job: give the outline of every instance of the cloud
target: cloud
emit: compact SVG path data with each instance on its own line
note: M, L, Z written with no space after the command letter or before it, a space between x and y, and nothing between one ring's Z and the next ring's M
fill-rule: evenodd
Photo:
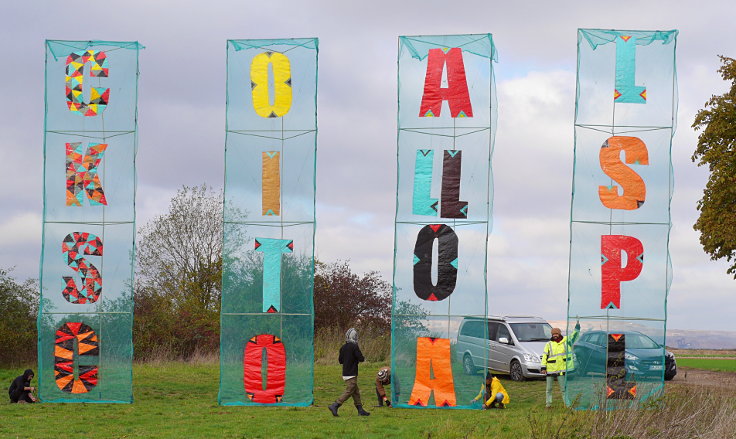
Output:
M32 212L27 211L5 216L0 224L0 234L3 250L0 254L0 268L14 268L13 275L21 279L30 278L37 278L40 258L41 216L39 212Z
M674 276L670 298L671 327L729 329L734 284L723 263L710 261L701 249L691 225L698 216L695 208L708 174L689 161L698 136L690 127L695 113L712 94L724 92L726 85L717 74L719 52L729 56L736 34L730 14L713 14L733 7L728 0L708 4L707 9L698 4L674 4L661 0L622 7L620 3L580 3L565 8L554 2L523 3L470 0L457 7L444 1L390 2L281 1L262 3L235 1L203 2L133 0L93 6L94 15L104 17L104 27L68 26L68 7L55 1L17 2L4 6L5 25L0 31L0 47L12 56L18 72L1 86L6 104L0 110L5 185L0 190L3 213L0 266L17 265L16 275L35 276L38 271L42 214L43 78L44 38L139 40L148 48L141 52L137 217L139 226L165 211L171 197L182 184L222 187L224 158L225 42L228 38L320 37L317 187L317 255L324 260L349 259L357 271L378 270L389 280L392 272L396 171L396 51L398 35L492 32L501 58L496 66L499 114L494 160L494 229L489 242L488 273L491 310L564 319L569 251L569 213L573 159L576 49L577 27L664 29L681 28L678 44L679 103L678 128L672 149L676 185L672 203L671 248Z

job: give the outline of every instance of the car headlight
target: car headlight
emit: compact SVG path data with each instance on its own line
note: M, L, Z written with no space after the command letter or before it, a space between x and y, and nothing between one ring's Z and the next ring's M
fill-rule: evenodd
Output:
M638 361L639 359L638 357L634 355L629 353L625 353L625 360L632 361Z
M528 354L523 354L524 359L526 363L539 363L540 361L538 357L534 355Z

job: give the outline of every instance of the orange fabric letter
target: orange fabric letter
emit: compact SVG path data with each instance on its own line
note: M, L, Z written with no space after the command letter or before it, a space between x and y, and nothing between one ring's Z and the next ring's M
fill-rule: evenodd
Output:
M648 165L648 153L645 143L637 137L614 136L607 139L603 144L600 150L599 157L601 168L605 174L622 186L623 194L619 195L617 186L599 186L599 197L604 206L613 209L634 210L640 207L644 203L646 196L646 187L642 178L633 170L621 162L620 154L623 149L625 156L625 162L629 164Z
M450 340L445 338L417 337L416 372L414 386L409 401L409 405L427 406L428 402L433 391L434 391L435 406L440 407L456 406L456 401L451 363Z
M262 216L268 215L275 216L280 216L280 198L281 194L280 181L280 153L277 151L264 151L262 154Z

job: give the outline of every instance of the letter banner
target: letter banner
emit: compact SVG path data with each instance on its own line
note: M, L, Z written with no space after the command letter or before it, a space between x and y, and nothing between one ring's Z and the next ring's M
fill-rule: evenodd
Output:
M307 406L313 403L314 323L313 299L317 122L316 118L318 39L229 40L227 44L227 87L225 166L223 268L221 309L220 382L218 401L220 405Z
M42 248L40 266L40 296L38 318L38 379L39 397L44 402L83 402L132 403L132 374L133 278L135 259L135 210L139 52L143 47L137 42L47 40L45 71L44 203Z
M492 195L491 163L497 116L493 63L497 57L491 34L424 36L399 36L398 73L398 176L396 206L392 314L392 397L394 406L415 408L481 408L480 402L470 403L485 383L482 372L488 367L488 343L486 267L488 235L491 227Z
M673 373L665 352L666 307L672 272L668 246L671 224L670 207L673 185L671 141L674 134L677 108L677 85L675 59L677 31L645 31L578 29L578 59L573 188L572 193L567 324L568 339L572 341L573 363L568 365L565 396L567 404L586 409L632 407L663 392L665 379ZM570 337L577 321L582 325L578 337Z

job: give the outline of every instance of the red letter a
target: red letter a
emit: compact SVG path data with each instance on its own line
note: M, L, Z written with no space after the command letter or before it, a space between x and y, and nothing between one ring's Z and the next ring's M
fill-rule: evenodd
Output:
M441 49L429 49L427 67L424 90L419 117L440 117L442 101L447 100L453 118L460 117L473 117L472 111L461 48L452 48L446 53ZM441 88L443 70L446 64L448 88Z

